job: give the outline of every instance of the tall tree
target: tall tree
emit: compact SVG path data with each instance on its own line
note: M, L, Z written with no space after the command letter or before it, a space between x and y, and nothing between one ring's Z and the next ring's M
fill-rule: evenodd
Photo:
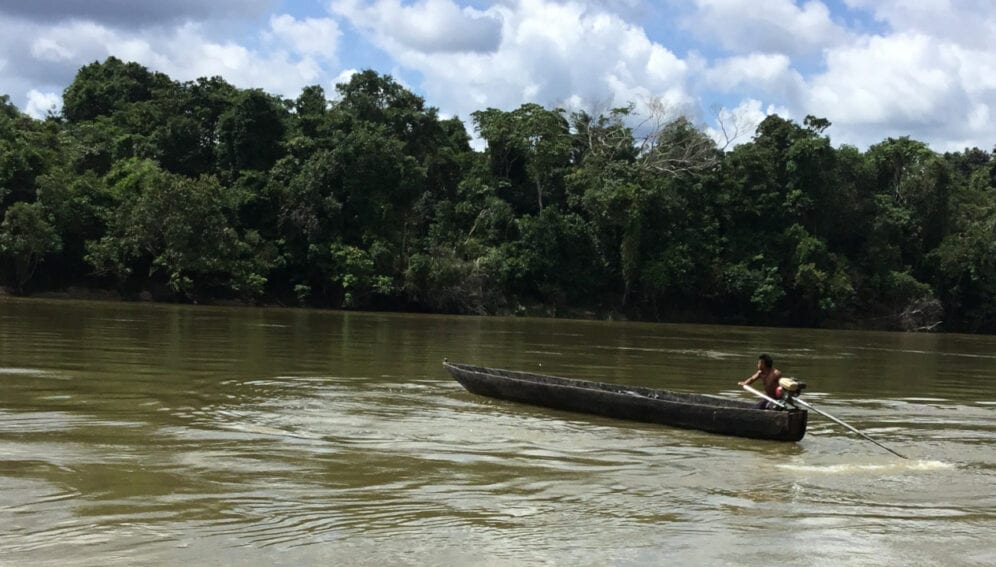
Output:
M278 99L257 89L251 89L240 93L232 106L222 113L218 120L218 130L219 136L218 157L220 169L236 176L241 170L267 170L284 154L283 145L285 130L284 118L285 113Z
M500 181L509 185L509 199L521 212L541 211L546 203L562 201L561 179L570 162L572 147L572 138L568 129L568 123L558 109L548 110L534 103L526 103L510 113L491 108L472 114L478 131L488 145L487 152L495 175ZM531 186L535 208L529 205L525 194L527 183Z
M10 102L8 96L2 95L0 99L0 214L8 206L17 201L34 201L36 197L36 179L50 168L63 150L59 137L59 126L55 120L37 121L22 113Z
M133 274L160 282L180 297L196 301L204 294L229 294L251 299L262 293L268 271L266 247L252 230L241 233L232 223L236 206L231 195L213 177L189 178L167 173L149 160L130 160L119 163L109 175L109 186L119 200L118 206L109 212L107 233L101 239L88 242L88 260L98 272L114 276L124 284Z
M91 120L99 116L108 116L120 110L127 104L151 99L156 88L166 88L170 82L164 74L151 72L143 66L133 62L125 63L115 57L109 57L103 62L95 62L81 68L73 81L65 91L63 97L63 116L71 122L79 122Z
M42 206L37 203L18 202L8 209L0 226L0 257L7 259L13 266L13 284L22 292L34 274L37 267L47 256L60 250L62 245L61 239L46 217Z

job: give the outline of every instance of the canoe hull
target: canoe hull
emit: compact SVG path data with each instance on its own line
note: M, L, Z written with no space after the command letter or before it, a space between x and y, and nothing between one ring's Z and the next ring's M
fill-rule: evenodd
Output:
M779 411L755 409L753 403L705 395L680 393L640 387L619 385L452 363L443 365L459 383L472 393L493 398L562 410L641 422L654 423L727 435L770 440L799 441L805 434L808 415L805 410Z

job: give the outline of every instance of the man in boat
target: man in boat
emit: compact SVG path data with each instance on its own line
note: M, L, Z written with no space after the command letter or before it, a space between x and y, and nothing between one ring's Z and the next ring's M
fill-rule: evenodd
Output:
M739 386L748 385L759 379L763 380L765 393L772 398L777 399L777 389L779 380L783 374L779 370L773 367L773 358L767 354L762 354L758 357L757 370L751 377L739 382ZM766 400L761 400L755 407L759 409L775 409L778 407Z

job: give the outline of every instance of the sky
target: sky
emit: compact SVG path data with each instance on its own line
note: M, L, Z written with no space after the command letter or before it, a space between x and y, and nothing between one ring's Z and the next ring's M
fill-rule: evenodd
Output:
M218 75L240 88L256 88L294 99L305 86L320 84L333 99L336 86L358 70L371 69L391 76L421 96L444 117L458 116L468 122L471 112L488 108L511 110L526 102L594 113L633 103L644 118L655 108L686 116L721 140L748 141L755 125L772 112L800 122L810 114L831 120L831 142L864 148L890 137L908 136L928 143L937 151L957 151L971 146L991 150L996 142L991 116L996 106L996 1L979 0L497 0L0 0L0 93L35 118L61 107L61 95L81 66L113 56L138 63L180 81Z

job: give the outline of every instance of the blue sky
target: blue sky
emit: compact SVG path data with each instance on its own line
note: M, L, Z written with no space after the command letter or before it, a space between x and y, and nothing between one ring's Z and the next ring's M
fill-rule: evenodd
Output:
M110 56L137 62L182 81L216 74L241 87L257 87L292 98L305 86L318 83L333 97L335 84L357 70L371 68L394 76L445 114L467 118L472 111L490 107L512 109L525 102L592 111L633 103L645 117L655 108L671 115L684 114L723 141L719 120L745 142L763 116L774 112L799 121L809 113L830 119L833 143L866 147L889 137L908 135L927 142L939 152L973 146L991 149L996 141L991 124L996 102L996 3L986 0L505 0L172 0L0 0L0 91L35 117L61 105L61 94L81 65Z

